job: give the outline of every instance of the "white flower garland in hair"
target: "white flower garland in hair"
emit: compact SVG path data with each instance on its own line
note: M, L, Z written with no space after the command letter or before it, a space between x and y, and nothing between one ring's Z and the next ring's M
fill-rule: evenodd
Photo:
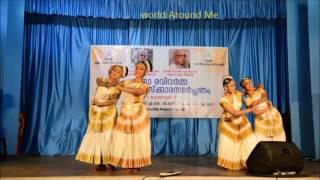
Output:
M248 80L252 81L250 78L246 77L245 77L241 79L241 81Z
M122 77L126 77L128 74L128 67L126 66L121 66L123 71Z
M224 77L223 75L223 80L228 79L235 79L233 77L229 75L225 75Z
M137 62L140 63L141 63L145 65L146 67L147 72L151 72L152 71L150 62L146 60L142 61Z
M128 73L128 67L127 66L119 65L111 65L109 68L108 73L109 71L109 75L111 73L112 69L116 67L120 67L121 68L123 72L122 73L122 77L126 77Z
M147 69L149 73L151 70L150 64L149 61L145 61L145 64L147 65Z

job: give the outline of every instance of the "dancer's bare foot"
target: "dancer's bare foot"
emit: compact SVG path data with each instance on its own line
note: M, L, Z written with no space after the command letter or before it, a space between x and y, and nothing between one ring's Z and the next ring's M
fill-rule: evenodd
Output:
M108 164L106 167L106 169L110 171L114 171L115 169L116 168L112 165Z
M100 164L96 167L96 171L106 171L107 167L106 169L106 165L102 164Z
M126 168L122 170L128 173L136 173L140 171L140 168Z

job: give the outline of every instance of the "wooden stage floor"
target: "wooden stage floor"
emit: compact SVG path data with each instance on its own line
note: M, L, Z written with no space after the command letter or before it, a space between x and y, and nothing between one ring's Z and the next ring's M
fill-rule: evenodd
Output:
M151 180L160 179L190 179L194 180L225 179L278 179L274 176L259 177L248 174L244 171L230 171L216 166L216 157L209 156L191 157L172 157L168 156L164 157L152 157L152 165L141 169L138 173L129 174L120 169L116 169L115 171L109 171L99 172L95 171L94 166L79 162L74 160L74 156L72 156L38 157L40 156L32 157L28 156L19 158L11 157L6 160L1 160L0 167L0 180L11 179L81 179L85 180L94 179L103 179L107 180L114 179L118 179L122 180L129 179ZM305 165L303 171L297 175L286 177L280 179L319 179L320 175L320 162L314 162L305 160ZM160 178L159 173L168 171L182 171L181 175L172 177Z

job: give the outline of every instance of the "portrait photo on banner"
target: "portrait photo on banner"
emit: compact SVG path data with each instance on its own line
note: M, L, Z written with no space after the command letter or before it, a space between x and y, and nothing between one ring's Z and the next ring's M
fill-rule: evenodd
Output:
M134 64L140 61L146 60L152 63L153 63L153 49L149 48L131 48L131 63L135 63Z
M170 49L169 52L169 66L170 68L179 69L190 69L190 50L188 49Z

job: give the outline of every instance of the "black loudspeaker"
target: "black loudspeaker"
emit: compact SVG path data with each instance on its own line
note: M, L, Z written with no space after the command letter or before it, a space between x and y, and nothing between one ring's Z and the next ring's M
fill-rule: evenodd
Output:
M274 173L283 172L294 172L299 173L303 168L304 164L304 160L302 152L300 151L294 143L286 142L267 142L261 141L263 142L259 142L250 155L246 162L247 167L249 172L255 174L268 174L270 175Z

